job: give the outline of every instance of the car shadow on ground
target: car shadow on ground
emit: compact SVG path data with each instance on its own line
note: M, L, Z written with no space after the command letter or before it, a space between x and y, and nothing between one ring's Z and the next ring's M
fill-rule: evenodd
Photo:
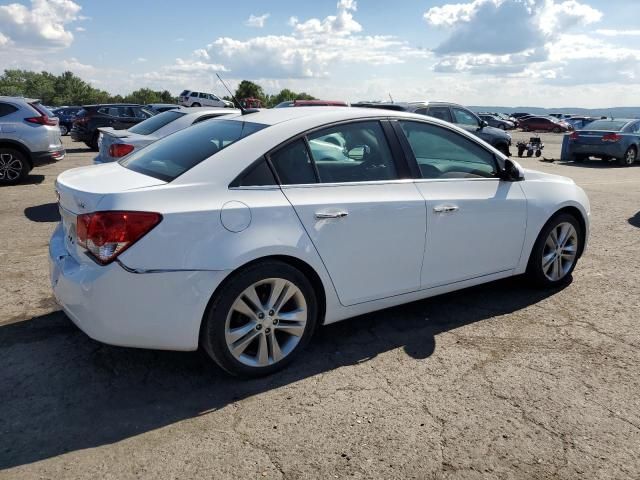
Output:
M637 162L629 166L624 166L618 165L617 161L605 161L597 159L590 159L582 162L568 161L562 161L558 160L555 162L559 165L572 167L591 168L599 169L620 168L629 168L633 167L640 166L640 162Z
M532 289L519 279L509 279L381 311L320 328L305 352L288 368L270 377L249 381L232 378L224 374L199 352L186 353L154 351L112 347L95 342L79 331L63 313L59 312L0 327L0 350L3 363L0 373L2 416L0 420L0 470L27 464L73 451L96 447L115 442L219 409L233 402L279 388L318 374L369 360L385 352L401 347L409 357L426 361L435 351L437 334L494 317L510 313L534 304L557 291Z
M59 222L61 219L57 203L47 203L36 206L30 207L25 208L24 213L25 217L34 222Z
M46 178L44 175L38 174L28 174L27 177L22 180L21 179L17 185L17 186L34 185L38 185L42 183L45 179ZM12 185L6 185L6 187L10 187Z
M90 151L91 151L90 147L86 147L80 148L75 147L73 148L66 148L65 150L67 154L74 153L86 153Z
M633 226L639 228L640 228L640 211L633 216L628 219L628 223Z

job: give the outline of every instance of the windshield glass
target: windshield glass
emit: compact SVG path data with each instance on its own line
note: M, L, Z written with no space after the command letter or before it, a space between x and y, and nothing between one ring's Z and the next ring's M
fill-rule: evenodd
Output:
M215 119L207 122L202 122L168 136L132 154L120 161L121 165L131 170L169 182L229 145L266 127L266 125L241 121Z
M585 127L591 130L597 130L616 131L620 131L629 121L621 121L601 120L597 120L590 123Z
M186 114L181 112L171 110L154 115L149 118L130 128L129 127L129 132L142 135L149 135L173 121L181 117Z

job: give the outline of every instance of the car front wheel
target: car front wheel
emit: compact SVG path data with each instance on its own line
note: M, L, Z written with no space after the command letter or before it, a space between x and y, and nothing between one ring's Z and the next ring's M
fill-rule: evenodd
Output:
M579 253L584 241L581 225L575 217L567 213L561 213L548 221L541 231L534 245L528 264L527 273L530 279L540 286L547 287L554 287L563 285L569 282L578 259Z
M313 287L304 274L288 264L278 261L265 261L242 270L229 279L215 296L208 309L201 332L201 345L213 360L228 373L244 377L256 377L271 374L289 364L308 342L315 328L318 309Z

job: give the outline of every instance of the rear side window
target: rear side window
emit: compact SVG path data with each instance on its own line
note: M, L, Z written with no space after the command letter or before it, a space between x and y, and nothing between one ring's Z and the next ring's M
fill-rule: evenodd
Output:
M214 122L203 122L177 132L133 153L119 162L121 165L131 170L169 182L231 144L252 134L266 127L266 125L241 121L227 120L218 120Z
M170 110L154 116L130 128L129 127L129 132L142 135L148 135L183 116L185 113Z
M427 115L436 118L452 123L453 121L451 114L448 107L430 107L427 112Z
M308 153L304 141L301 139L290 143L269 156L279 178L281 184L285 185L317 183L317 181L313 165Z
M272 186L277 185L275 178L269 166L264 158L263 158L242 175L240 179L239 179L230 186Z
M181 92L180 96L188 96L189 92L189 90L185 90Z
M198 95L198 92L191 92L190 95L190 97L198 97L199 93Z
M4 103L0 103L0 117L3 117L13 113L18 110L17 108L11 105Z

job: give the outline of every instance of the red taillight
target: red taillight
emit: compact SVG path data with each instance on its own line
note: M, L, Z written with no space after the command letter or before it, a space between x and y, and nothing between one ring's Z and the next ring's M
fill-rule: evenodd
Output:
M132 152L134 149L134 145L124 144L113 144L109 146L108 152L109 156L117 158L125 156Z
M579 135L577 131L573 131L569 136L570 139L575 141L579 139Z
M79 245L87 249L96 259L99 263L106 265L150 231L163 219L159 213L147 212L113 211L107 211L78 215L77 220L77 240Z
M608 133L604 135L603 134L602 141L605 142L616 142L622 139L622 136L618 134L614 133Z
M58 125L58 120L57 118L53 118L46 116L39 116L35 117L25 118L25 121L32 123L43 125L55 126Z

